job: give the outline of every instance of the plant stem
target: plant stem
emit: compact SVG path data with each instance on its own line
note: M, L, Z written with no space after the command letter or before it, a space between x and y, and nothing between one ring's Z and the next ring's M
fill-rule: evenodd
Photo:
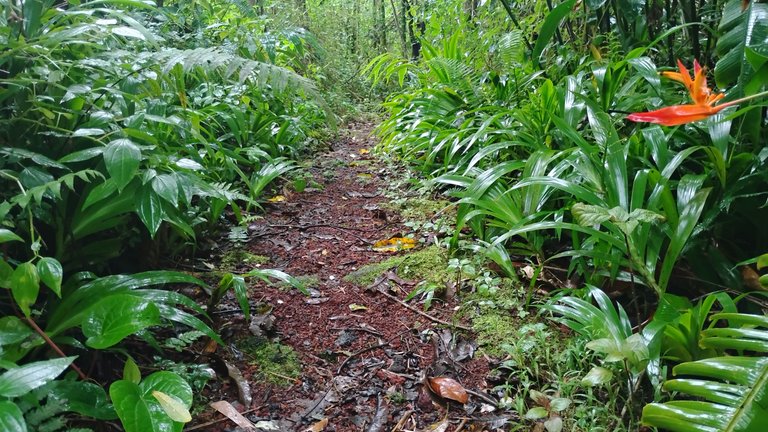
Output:
M34 321L29 317L25 317L27 322L45 341L52 349L62 357L67 357L67 356ZM70 363L70 367L78 374L81 380L87 380L87 377L78 366L73 363Z
M747 101L765 96L768 96L768 90L761 92L732 101L717 105L717 107L721 107L723 108L739 104Z

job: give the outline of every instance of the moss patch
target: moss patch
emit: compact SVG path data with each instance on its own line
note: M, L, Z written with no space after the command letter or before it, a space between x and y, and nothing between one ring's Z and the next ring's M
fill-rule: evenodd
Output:
M371 285L380 275L388 269L396 267L398 275L405 279L430 282L443 286L454 274L448 270L448 253L445 249L435 246L431 246L405 255L395 256L381 262L367 265L346 276L343 280L362 286Z
M412 198L403 198L394 200L384 205L384 208L400 213L405 220L418 221L426 220L430 219L440 212L444 211L451 203L445 200L437 200L421 197L414 197Z
M275 342L271 342L261 339L251 338L240 343L240 349L251 358L251 363L258 367L258 375L260 379L281 386L290 386L301 374L301 364L297 354L291 347Z
M222 257L219 270L226 272L233 272L240 268L257 266L267 264L270 260L270 258L265 256L253 254L241 248L233 248L225 253Z

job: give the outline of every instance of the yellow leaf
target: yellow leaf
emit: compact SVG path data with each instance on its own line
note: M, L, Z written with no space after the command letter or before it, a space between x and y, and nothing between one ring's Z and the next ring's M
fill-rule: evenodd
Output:
M370 150L365 148L363 148L359 150L359 154L363 155L365 154L369 154L370 152Z
M366 306L362 305L355 304L353 303L348 306L351 311L356 311L367 310L368 308Z
M285 196L281 195L277 195L273 197L268 199L267 201L273 203L283 202L286 200Z
M399 237L394 237L389 239L377 241L372 247L374 251L383 252L396 252L400 250L413 249L416 245L416 240L411 238Z
M179 422L186 423L192 420L191 415L184 403L175 397L156 390L151 393L159 403L168 416L174 421Z

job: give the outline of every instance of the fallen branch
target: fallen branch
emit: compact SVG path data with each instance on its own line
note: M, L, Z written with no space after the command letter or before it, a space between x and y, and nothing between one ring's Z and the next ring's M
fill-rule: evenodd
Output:
M356 356L372 350L384 347L389 345L388 341L377 345L367 347L349 355L346 359L342 362L337 371L337 375L341 374L341 372L350 359Z

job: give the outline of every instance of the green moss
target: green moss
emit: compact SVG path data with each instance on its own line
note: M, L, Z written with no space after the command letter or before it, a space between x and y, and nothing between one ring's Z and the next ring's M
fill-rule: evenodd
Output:
M232 272L244 266L249 267L258 266L266 264L270 261L270 258L265 256L253 254L241 248L233 248L224 254L221 259L219 270L225 272Z
M381 262L367 265L346 276L343 280L362 286L370 285L383 273L388 269L396 267L398 276L405 279L430 282L443 286L454 275L448 268L448 251L437 246L431 246L408 254L395 256Z
M437 214L441 212L445 212L451 202L444 200L437 200L421 197L414 197L412 198L403 198L394 200L384 205L384 208L400 213L405 220L418 221L422 221L431 219Z
M291 347L278 343L255 338L250 338L238 344L240 349L251 358L251 364L258 366L258 375L260 379L281 386L290 386L301 374L301 364L297 354Z

